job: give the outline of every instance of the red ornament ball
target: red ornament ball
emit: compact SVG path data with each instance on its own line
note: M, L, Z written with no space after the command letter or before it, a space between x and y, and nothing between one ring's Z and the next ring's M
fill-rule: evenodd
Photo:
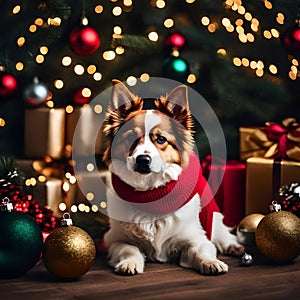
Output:
M288 51L293 54L299 54L300 52L300 27L297 23L296 25L289 27L282 33L281 38L281 42L283 47Z
M100 38L96 30L89 26L81 26L72 30L69 37L69 43L72 50L75 54L82 55L90 55L96 52L100 46Z
M176 49L181 50L184 46L186 42L186 40L184 36L179 33L175 33L177 32L173 33L172 33L166 37L165 42L165 46L169 48L178 48Z
M79 88L75 93L73 99L74 104L78 105L82 105L87 104L91 101L91 92L89 88Z
M1 72L0 77L0 96L1 98L10 96L14 94L16 92L17 88L17 82L16 78L12 75L8 73L4 72Z

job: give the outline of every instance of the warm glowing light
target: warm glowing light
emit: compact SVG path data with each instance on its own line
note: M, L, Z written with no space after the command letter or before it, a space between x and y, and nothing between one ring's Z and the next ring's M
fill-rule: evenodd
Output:
M88 163L86 167L86 168L88 172L92 172L94 169L95 168L93 164L92 163Z
M272 3L266 0L265 3L264 3L266 8L268 9L272 9Z
M94 65L89 65L87 68L87 73L90 74L94 74L96 71L96 66Z
M274 38L279 38L279 33L277 29L272 28L271 30L271 34L272 34Z
M276 17L276 19L277 23L282 24L280 25L284 24L284 20L285 18L283 13L278 13Z
M21 6L19 5L17 5L13 8L12 13L15 14L16 14L20 12L21 8Z
M129 86L133 86L137 84L137 78L133 76L129 76L126 81Z
M296 80L297 79L297 75L295 74L291 71L290 70L289 74L288 74L290 79L292 80Z
M102 5L99 5L95 6L95 10L94 8L95 13L99 14L103 12L103 6Z
M48 48L45 46L41 46L40 49L41 54L46 55L48 52Z
M15 70L22 71L24 68L24 64L21 62L17 62L15 68L17 69Z
M291 71L295 74L299 73L298 72L298 70L296 66L292 65L291 67Z
M122 8L119 6L115 6L112 11L112 14L115 16L120 16L122 13Z
M57 17L53 18L48 18L47 21L48 25L55 26L60 26L61 24L61 18Z
M229 32L233 32L235 30L233 25L231 23L227 28L226 26L226 30Z
M39 175L38 177L38 181L44 183L42 182L46 182L46 177L43 175Z
M191 4L195 2L197 0L184 0L187 2L185 3Z
M47 101L46 103L47 107L52 108L54 107L54 102L52 101Z
M64 182L63 185L63 190L66 192L68 192L70 188L70 186L68 182Z
M22 36L18 38L17 41L17 45L20 47L24 46L25 42L25 37L22 37Z
M107 206L106 202L102 201L100 204L101 209L102 208L106 208Z
M233 64L236 66L241 66L242 62L241 64L241 59L237 57L234 57L233 60Z
M263 69L257 69L255 73L256 73L256 76L261 77L265 74L264 73Z
M69 181L71 184L75 184L76 182L77 181L75 176L71 176L69 179Z
M252 16L251 13L247 12L244 14L244 18L248 21L251 21L252 20Z
M74 69L75 74L80 75L84 74L84 67L81 65L76 65L75 64Z
M122 46L118 46L118 48L117 46L115 50L116 54L120 55L124 53L125 51L125 50Z
M109 61L113 60L116 56L116 53L114 51L110 50L106 51L103 53L103 58L108 61Z
M148 35L149 40L153 41L154 42L158 41L159 35L158 37L158 33L153 31L154 32L150 32Z
M141 74L140 79L142 82L148 82L150 79L150 75L146 73L142 73L144 74Z
M270 31L266 30L263 32L264 37L267 39L271 39L272 37L272 35Z
M217 54L224 56L227 54L226 50L222 48L221 48L217 50Z
M88 193L87 193L86 197L88 201L92 201L94 198L94 194L90 192Z
M98 209L97 204L96 206L95 204L91 206L91 210L94 212L98 212Z
M101 114L103 110L103 109L102 105L98 104L94 106L94 110L96 114Z
M44 62L44 56L40 54L38 56L37 54L35 61L36 59L36 62L40 64Z
M197 79L195 74L189 74L188 79L187 77L187 82L191 84L195 83Z
M257 65L257 62L255 61L251 61L250 64L250 68L252 69L256 69Z
M248 41L250 42L254 42L255 38L253 34L251 33L247 33L246 36Z
M121 34L122 32L122 28L119 26L115 26L113 29L114 34Z
M65 211L66 209L67 208L65 203L61 202L58 207L59 207L60 212L61 211Z
M263 69L264 68L264 64L260 59L257 63L257 64L256 68L259 69Z
M38 26L42 26L44 22L43 19L39 18L37 18L34 22L34 24Z
M238 37L239 39L242 43L246 43L247 42L247 38L246 34L242 34L244 33L241 34L240 33Z
M70 209L72 213L76 213L77 211L78 210L76 205L72 205Z
M167 18L164 22L164 25L166 28L170 28L174 26L174 20L170 18L168 20Z
M165 1L161 0L157 0L156 3L156 7L161 9L165 7Z
M82 89L82 96L88 98L89 96L90 98L92 93L91 90L89 88L86 87Z
M33 33L37 30L37 26L35 25L31 25L29 28L29 30L32 34Z
M242 15L245 14L246 11L244 7L243 6L239 6L238 9L238 13Z
M0 117L0 127L4 127L6 123L4 119Z
M201 21L202 25L207 26L209 25L210 21L210 19L206 16L205 16L201 18Z
M217 27L216 24L212 23L210 25L209 23L207 30L208 28L208 31L212 33L216 31Z
M102 74L98 72L95 72L93 75L94 80L96 81L100 81L102 78Z
M246 67L250 66L249 65L249 60L246 58L242 58L242 65Z
M65 107L67 108L65 110L67 111L65 112L71 114L74 110L73 106L69 105Z
M242 19L238 19L235 21L235 25L238 26L242 26L243 24L243 20Z
M293 60L292 58L292 64L296 66L300 65L299 64L298 60L294 58Z
M84 212L85 208L85 204L81 203L78 205L78 207L79 211Z
M58 79L57 78L54 82L54 85L56 89L62 89L64 85L64 82L62 80Z
M244 28L241 26L237 26L236 29L237 33L242 34L244 33Z
M67 56L66 56L62 58L62 64L63 66L67 66L71 65L72 61L71 57Z
M228 27L231 23L229 19L227 18L223 18L222 20L222 24L224 27Z

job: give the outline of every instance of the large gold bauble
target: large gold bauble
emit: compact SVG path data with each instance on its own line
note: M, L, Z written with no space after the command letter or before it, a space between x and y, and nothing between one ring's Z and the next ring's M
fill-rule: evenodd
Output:
M265 216L265 215L258 213L254 213L248 215L241 220L237 228L237 236L239 243L243 244L244 245L255 246L255 232L259 223Z
M58 278L73 279L79 278L89 270L95 261L96 251L95 243L88 233L76 226L67 226L55 229L45 240L43 254L43 258L45 266L50 273Z
M256 230L256 242L257 246L261 253L271 260L279 262L289 262L296 258L300 253L300 219L293 214L287 211L279 211L271 213L263 218L259 224Z

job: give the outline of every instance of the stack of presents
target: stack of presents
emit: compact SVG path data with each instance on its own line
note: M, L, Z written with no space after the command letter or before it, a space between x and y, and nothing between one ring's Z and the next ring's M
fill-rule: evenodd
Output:
M72 108L70 112L64 108L41 108L27 109L25 115L25 159L17 161L17 166L25 175L28 179L35 178L34 197L40 201L39 205L46 205L53 210L55 216L61 217L64 211L75 211L81 207L81 210L88 211L94 207L93 202L101 209L105 209L105 185L99 185L99 175L104 182L106 174L105 167L95 164L95 153L103 153L103 144L101 135L95 135L103 121L104 114L100 109L90 105ZM269 207L272 201L276 199L280 186L300 183L300 126L294 118L288 118L279 123L267 123L261 127L245 127L239 128L240 138L240 160L230 160L224 163L211 164L208 156L202 160L203 174L213 179L210 185L217 185L217 192L215 198L224 216L224 223L231 227L236 227L245 216L254 213L266 214L270 212ZM76 171L76 181L74 174L74 165L81 167L79 177ZM75 152L77 160L73 160ZM82 182L86 189L82 189ZM220 174L224 175L220 180Z
M243 218L248 215L254 213L269 214L272 201L282 202L282 196L279 191L284 187L299 186L300 180L300 124L293 118L286 118L280 123L267 122L263 127L243 127L239 128L240 145L240 155L239 160L231 160L223 163L212 165L209 162L211 157L205 157L202 163L204 176L216 179L211 181L212 189L214 184L219 185L220 181L218 178L220 173L224 175L220 186L215 196L216 200L224 215L224 223L229 226L236 227ZM300 210L300 208L294 207L290 210ZM298 192L300 197L300 187Z

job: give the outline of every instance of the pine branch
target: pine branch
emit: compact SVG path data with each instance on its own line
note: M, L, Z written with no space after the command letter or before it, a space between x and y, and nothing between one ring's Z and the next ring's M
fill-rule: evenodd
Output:
M22 173L16 168L15 162L13 158L8 156L0 156L0 187L5 185L8 184L12 184L19 185L17 186L23 185L24 181L24 177Z

